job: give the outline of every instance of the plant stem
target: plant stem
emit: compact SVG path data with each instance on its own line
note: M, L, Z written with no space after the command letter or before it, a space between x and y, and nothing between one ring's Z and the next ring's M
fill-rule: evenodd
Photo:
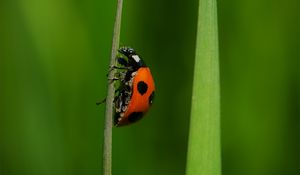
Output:
M220 143L220 97L218 47L217 13L216 0L199 0L197 36L193 87L192 102L188 150L186 175L221 175Z
M115 88L114 89L114 84L109 81L114 77L115 70L111 70L108 74L108 91L106 101L106 107L105 120L104 131L103 152L103 175L111 175L112 173L111 168L112 170L112 133L113 111L113 103ZM117 9L114 27L114 31L113 35L112 46L110 62L110 66L108 67L111 67L115 65L115 60L117 52L118 46L119 48L120 31L121 23L121 19L123 0L118 0L117 5Z

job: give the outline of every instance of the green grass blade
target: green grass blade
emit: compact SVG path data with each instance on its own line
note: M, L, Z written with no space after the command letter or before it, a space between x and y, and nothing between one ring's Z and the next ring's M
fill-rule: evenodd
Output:
M221 175L220 140L220 96L219 73L218 48L217 12L216 0L199 0L199 5L196 50L193 87L192 102L190 125L187 162L186 175Z
M113 103L115 88L114 89L114 84L109 81L113 79L115 71L113 70L108 72L108 92L106 100L106 105L105 122L104 127L103 148L103 175L111 175L112 173L112 131L113 109ZM115 64L115 60L117 52L117 50L119 46L120 35L121 25L121 20L122 12L123 0L118 0L117 3L117 9L114 27L112 46L110 62L110 66L108 67L113 67Z

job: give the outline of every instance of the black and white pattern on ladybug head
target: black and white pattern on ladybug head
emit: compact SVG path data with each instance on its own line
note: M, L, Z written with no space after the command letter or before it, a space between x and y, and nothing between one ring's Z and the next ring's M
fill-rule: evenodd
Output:
M145 63L135 51L133 48L127 47L121 47L119 50L119 52L126 56L128 58L128 62L121 65L127 65L125 66L130 67L134 70L136 70L140 68L141 67L146 67L146 64Z
M126 56L127 57L131 57L132 55L136 55L136 53L134 49L129 47L121 47L119 50L119 52Z

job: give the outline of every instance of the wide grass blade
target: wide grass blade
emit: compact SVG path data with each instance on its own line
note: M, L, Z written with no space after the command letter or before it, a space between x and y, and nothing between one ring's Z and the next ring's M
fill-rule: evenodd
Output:
M216 0L199 0L198 24L197 29L196 54L195 59L193 88L189 138L186 175L221 175L220 142L220 96L219 73L218 48L217 12Z

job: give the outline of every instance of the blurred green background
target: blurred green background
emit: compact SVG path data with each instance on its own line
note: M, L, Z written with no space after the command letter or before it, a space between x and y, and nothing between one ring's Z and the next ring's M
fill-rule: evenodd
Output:
M104 105L96 107L95 102L106 96L106 76L109 60L116 4L116 0L81 1L75 0L1 0L0 6L0 175L101 175ZM218 1L221 86L222 158L223 175L293 175L300 174L300 0L281 1L277 0ZM113 129L113 174L134 175L164 175L168 174L181 175L185 173L186 153L187 146L197 17L198 1L164 0L125 0L123 11L121 45L127 45L135 48L151 68L157 87L155 103L147 116L137 124L126 127Z

